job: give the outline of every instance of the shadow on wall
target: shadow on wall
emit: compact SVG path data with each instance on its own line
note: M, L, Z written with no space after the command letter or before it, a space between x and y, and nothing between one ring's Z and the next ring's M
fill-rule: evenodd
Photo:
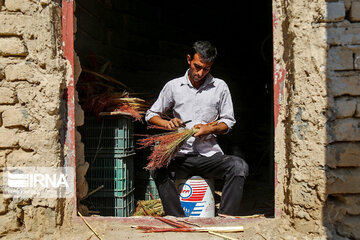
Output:
M359 239L360 235L360 136L360 30L359 23L360 21L360 2L351 1L340 2L327 2L327 23L323 23L323 27L325 27L328 47L326 68L326 79L328 96L327 133L328 140L325 171L327 178L326 192L327 196L323 212L324 224L328 229L328 238L333 239L333 238L344 237L352 239Z

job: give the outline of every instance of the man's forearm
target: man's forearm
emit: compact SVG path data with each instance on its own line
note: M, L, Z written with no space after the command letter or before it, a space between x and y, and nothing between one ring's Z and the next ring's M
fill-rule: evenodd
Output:
M214 126L213 127L213 134L221 134L227 132L228 128L228 127L224 122L220 122L220 123Z
M193 127L199 129L199 131L193 135L196 137L211 134L220 134L224 133L228 130L228 126L224 123L222 122L214 126L206 124L198 124Z
M149 123L159 126L164 127L168 124L168 121L164 119L163 119L159 116L156 116L152 117L149 121Z
M177 129L178 127L182 126L183 122L178 118L174 118L168 121L168 120L163 119L159 116L154 116L148 121L152 124L154 124L165 128L171 130Z

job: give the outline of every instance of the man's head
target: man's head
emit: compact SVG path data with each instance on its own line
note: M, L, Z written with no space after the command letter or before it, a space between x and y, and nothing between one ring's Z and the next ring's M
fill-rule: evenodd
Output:
M195 82L199 82L208 74L213 63L217 55L217 50L210 42L206 41L198 41L193 44L193 51L192 53L187 55L187 60L190 66L189 73L189 78Z

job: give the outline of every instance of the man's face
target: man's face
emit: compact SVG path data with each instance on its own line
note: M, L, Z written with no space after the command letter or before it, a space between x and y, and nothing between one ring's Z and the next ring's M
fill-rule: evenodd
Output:
M198 82L202 80L209 72L213 63L214 62L206 62L196 53L195 53L193 58L192 59L190 55L187 55L187 59L190 66L189 72L189 76L193 81Z

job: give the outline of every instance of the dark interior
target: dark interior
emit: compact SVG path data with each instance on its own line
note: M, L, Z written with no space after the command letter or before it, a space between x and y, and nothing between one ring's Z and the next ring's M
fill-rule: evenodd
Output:
M106 66L105 73L127 85L136 93L146 93L150 101L155 99L163 86L168 81L184 74L187 68L186 55L193 42L199 40L208 40L217 47L219 55L211 71L212 75L226 81L231 91L237 123L230 133L219 137L219 141L225 153L243 156L250 168L250 174L246 182L242 205L243 215L260 214L273 215L274 205L273 122L272 33L272 10L271 1L194 1L184 0L179 2L159 0L155 1L135 0L76 0L77 29L75 47L83 68L97 67ZM137 162L146 162L146 153L140 152L136 156ZM134 131L143 132L145 127L137 122ZM221 182L217 186L221 190Z

